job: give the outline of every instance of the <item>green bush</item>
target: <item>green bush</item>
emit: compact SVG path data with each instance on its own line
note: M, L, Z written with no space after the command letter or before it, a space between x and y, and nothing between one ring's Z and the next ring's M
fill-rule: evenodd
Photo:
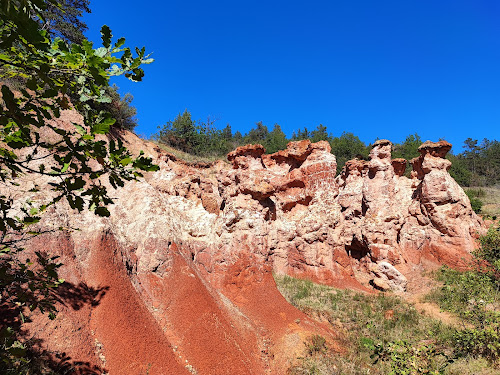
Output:
M471 207L475 213L480 213L482 209L483 203L476 195L476 194L475 190L471 189L466 191L466 195L467 195L470 201L471 205Z
M481 245L480 249L475 252L476 259L487 261L488 265L485 270L490 277L494 280L496 284L496 288L500 290L500 227L490 227L486 235L480 237L480 241Z
M457 314L460 318L469 323L482 328L499 318L499 313L493 308L498 304L499 298L499 293L494 283L489 275L481 272L473 271L460 272L444 266L438 272L437 279L444 282L444 286L430 294L428 298L432 301L438 303L441 308L447 311Z
M340 325L347 335L345 346L351 349L344 358L333 354L324 348L321 336L314 342L310 341L308 345L308 356L292 368L290 374L374 374L405 373L397 371L398 366L402 368L404 360L399 357L414 355L418 357L419 368L431 374L430 370L438 370L445 366L445 358L436 351L432 351L434 347L428 342L430 337L433 345L446 346L451 340L454 330L438 321L421 315L413 306L399 297L387 294L370 295L350 290L340 290L285 276L276 278L278 288L288 301L303 311L313 316L320 315L328 320L337 330ZM394 360L390 355L384 356L374 365L371 357L377 349L394 350ZM406 349L396 344L404 341L408 340ZM419 372L408 372L408 374L416 374Z
M462 319L466 324L465 328L456 331L452 336L452 342L456 357L483 357L495 363L500 357L500 308L499 265L500 234L499 229L491 227L487 234L480 238L481 248L474 253L475 259L475 264L471 265L474 269L464 272L453 270L447 267L442 267L437 274L437 279L444 282L444 286L429 295L428 299L439 304L442 309L454 313Z
M390 370L389 375L405 375L432 374L434 375L443 374L446 367L449 362L447 356L442 352L437 351L433 345L416 345L404 340L398 340L384 345L380 344L376 346L372 357L376 362L380 360L390 363Z
M488 326L480 329L476 328L467 328L456 332L453 337L455 346L456 353L460 356L467 356L471 355L475 357L481 356L495 362L500 356L500 324L498 322L491 324Z

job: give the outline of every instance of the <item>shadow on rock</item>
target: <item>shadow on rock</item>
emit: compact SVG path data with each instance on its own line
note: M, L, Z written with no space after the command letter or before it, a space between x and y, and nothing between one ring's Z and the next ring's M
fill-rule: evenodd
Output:
M105 295L109 288L108 286L96 288L90 287L85 283L81 282L77 285L67 282L65 282L54 290L54 299L65 306L69 306L75 310L79 310L86 305L89 305L93 307L98 306Z

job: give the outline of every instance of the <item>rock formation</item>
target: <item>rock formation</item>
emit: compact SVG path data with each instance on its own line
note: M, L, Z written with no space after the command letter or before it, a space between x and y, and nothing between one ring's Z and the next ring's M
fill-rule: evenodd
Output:
M240 147L228 155L229 164L222 161L209 165L191 165L128 133L124 133L125 144L133 151L146 150L160 167L160 171L147 174L142 181L128 183L115 193L110 218L98 218L88 212L79 214L62 204L50 209L41 225L45 228L80 228L71 232L56 232L35 238L29 246L61 255L62 273L69 291L80 288L89 293L92 303L77 310L70 303L62 307L56 322L45 322L39 337L51 337L50 347L109 371L110 375L143 373L246 374L284 373L294 352L308 334L319 331L333 343L336 334L287 304L275 287L271 272L310 279L329 285L367 290L371 269L388 287L397 275L396 289L404 290L404 272L412 267L445 263L458 267L474 248L481 222L471 209L467 196L448 173L450 162L444 158L451 146L448 142L426 142L419 148L420 156L411 161L413 171L410 178L404 176L406 160L391 158L391 142L379 139L373 146L369 161L355 159L347 162L341 174L336 176L336 161L327 142L292 141L285 150L267 156L260 144ZM64 332L67 336L56 339L52 332Z

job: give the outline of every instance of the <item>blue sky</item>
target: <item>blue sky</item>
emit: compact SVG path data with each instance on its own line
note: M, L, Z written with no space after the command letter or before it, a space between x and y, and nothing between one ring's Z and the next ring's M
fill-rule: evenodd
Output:
M434 0L252 1L137 1L93 0L91 4L92 13L83 18L90 28L86 35L98 45L100 25L108 24L116 37L126 37L128 46L145 46L156 61L145 68L146 75L142 83L132 83L123 78L116 81L122 93L132 92L138 112L139 125L135 132L148 136L159 126L188 108L195 119L205 120L209 115L222 129L228 122L234 131L246 132L259 120L271 129L274 123L279 123L287 135L305 126L312 130L322 122L335 137L345 131L352 132L367 144L380 137L399 143L416 131L424 140L444 138L454 144L454 153L461 152L465 138L500 140L500 2L496 0Z

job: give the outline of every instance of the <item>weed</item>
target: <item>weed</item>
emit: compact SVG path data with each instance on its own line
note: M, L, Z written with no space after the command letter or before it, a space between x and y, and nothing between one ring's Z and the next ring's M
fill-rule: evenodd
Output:
M313 355L326 353L327 350L326 341L324 337L320 335L314 335L308 339L308 342L306 342L306 345L309 355L313 356Z
M332 324L346 332L346 345L350 350L346 357L331 354L322 344L321 339L317 338L315 344L311 341L308 345L308 357L301 359L300 363L294 366L291 374L390 374L392 366L403 366L404 358L399 360L406 349L409 360L413 358L409 354L416 355L422 371L428 368L439 371L441 363L447 363L433 348L444 346L451 341L454 330L438 321L420 315L414 307L397 296L383 294L369 295L348 290L339 290L305 281L285 276L276 278L277 285L282 294L294 305L306 313L321 312ZM379 359L374 365L372 356L377 348L392 348L394 359L389 355ZM402 342L407 343L408 348L402 346ZM432 343L426 343L432 336ZM326 367L330 370L320 370Z

